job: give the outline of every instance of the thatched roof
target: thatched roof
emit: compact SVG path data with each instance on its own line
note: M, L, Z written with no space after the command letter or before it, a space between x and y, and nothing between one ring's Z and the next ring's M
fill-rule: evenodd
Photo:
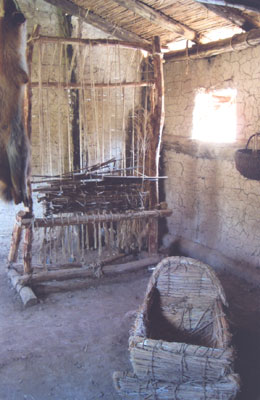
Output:
M238 26L243 31L248 31L254 28L260 28L260 4L258 0L46 0L46 1L59 7L69 14L80 16L85 21L101 29L112 36L125 40L151 42L154 36L160 36L162 45L167 45L170 43L188 39L196 43L203 43L215 40L217 39L212 37L212 32L221 28L226 28L230 30L230 37Z

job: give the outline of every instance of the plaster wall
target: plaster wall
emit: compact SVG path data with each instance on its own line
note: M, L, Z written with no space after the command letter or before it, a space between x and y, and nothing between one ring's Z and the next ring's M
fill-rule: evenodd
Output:
M260 261L259 257L260 221L259 209L260 205L260 182L246 179L239 174L235 167L234 156L236 149L244 147L248 137L260 129L260 71L259 67L260 55L260 46L241 51L228 53L209 59L202 59L185 62L176 62L170 61L165 64L166 112L165 128L163 138L163 158L165 173L168 177L165 184L166 201L173 212L172 216L168 218L168 233L164 238L164 244L168 246L179 238L204 246L210 251L214 250L231 260L230 264L235 268L239 264L239 272L244 271L248 276L259 275ZM199 88L213 89L230 88L237 88L237 141L229 145L204 143L191 139L192 131L192 120L195 95ZM221 261L214 260L216 266L221 267Z

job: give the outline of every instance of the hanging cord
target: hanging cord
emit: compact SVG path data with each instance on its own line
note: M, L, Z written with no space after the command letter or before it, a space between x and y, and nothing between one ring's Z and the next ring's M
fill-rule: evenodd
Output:
M186 54L186 67L185 74L188 75L189 73L189 55L188 51L189 49L188 44L189 46L189 40L186 41L186 46L185 50Z

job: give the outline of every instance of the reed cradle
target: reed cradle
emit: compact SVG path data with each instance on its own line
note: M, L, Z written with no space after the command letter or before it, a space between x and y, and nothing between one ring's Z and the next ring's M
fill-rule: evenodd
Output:
M235 354L231 344L231 336L225 314L228 306L223 288L213 270L207 265L191 258L179 257L170 257L161 261L154 271L149 282L143 303L139 311L129 339L130 360L132 365L134 374L115 373L114 378L115 387L124 398L139 399L217 399L234 399L239 388L239 379L233 368Z

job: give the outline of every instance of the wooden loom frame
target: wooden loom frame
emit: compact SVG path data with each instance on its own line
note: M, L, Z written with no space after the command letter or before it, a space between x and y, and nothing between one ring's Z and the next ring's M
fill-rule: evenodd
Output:
M102 273L106 275L134 271L156 263L160 260L158 253L158 218L171 215L171 210L157 210L159 198L158 179L149 183L150 199L150 210L138 212L102 215L84 215L70 218L67 222L58 217L47 220L43 218L34 219L32 199L28 210L19 212L16 217L16 222L13 230L11 246L8 258L9 265L8 275L13 285L19 293L25 306L37 303L37 299L30 286L32 283L79 278L91 278L96 277L89 268L64 269L34 273L32 263L32 253L33 231L34 227L60 226L64 224L74 225L105 221L118 221L131 218L136 219L149 218L148 251L148 257L131 263L104 266ZM135 43L122 42L114 40L107 40L71 39L39 36L37 28L33 33L28 46L28 60L29 72L31 71L33 50L35 41L49 42L90 44L94 46L104 45L119 45L127 48L142 49L149 52L153 56L154 72L154 80L139 82L133 82L113 84L109 87L121 86L152 87L154 100L153 109L153 117L152 138L147 158L151 160L150 167L150 175L159 178L159 161L162 133L164 122L164 88L163 65L163 56L160 45L160 37L155 37L152 46L143 47ZM28 136L31 140L31 129L32 91L33 84L29 82L27 88L25 106L25 119L27 127ZM23 274L18 273L12 266L16 262L23 230L24 232L23 265ZM78 88L80 84L63 84L63 88ZM113 257L104 261L102 265L113 263ZM110 84L98 84L97 87L108 87ZM28 189L31 199L31 185L28 181ZM56 87L55 83L51 84L45 83L49 86Z

